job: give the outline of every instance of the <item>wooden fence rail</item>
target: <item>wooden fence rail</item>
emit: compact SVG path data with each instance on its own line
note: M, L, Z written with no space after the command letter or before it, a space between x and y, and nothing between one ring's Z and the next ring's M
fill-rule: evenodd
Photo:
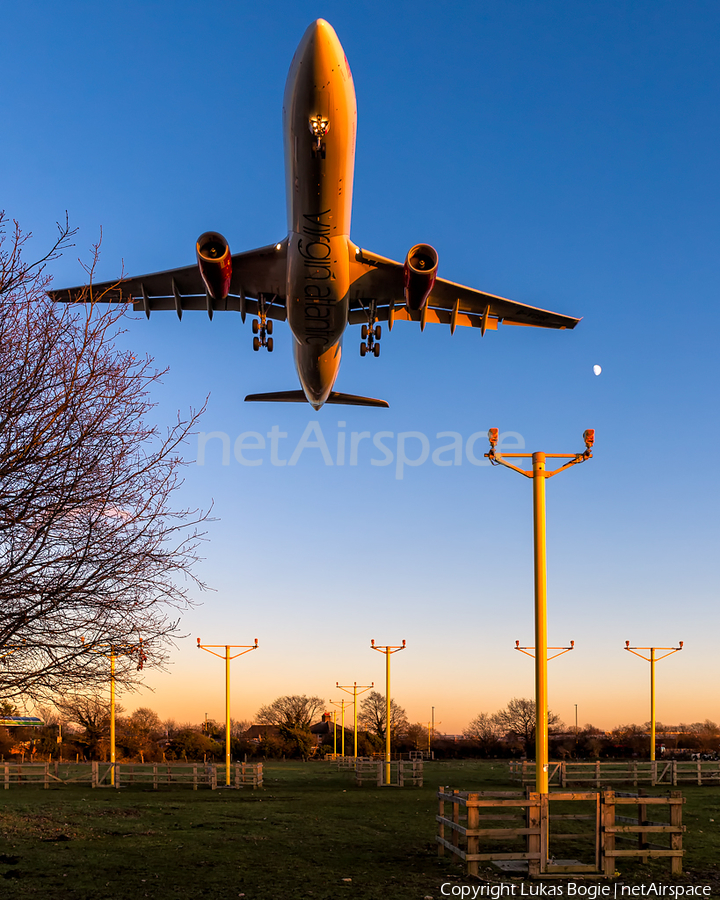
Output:
M51 786L74 784L85 784L91 787L110 786L112 772L114 767L116 789L134 784L152 784L154 791L163 786L191 785L194 791L200 786L206 786L213 790L217 788L217 766L213 764L193 763L133 764L112 764L95 762L87 763L0 763L0 771L6 791L12 785L42 785L46 790ZM236 763L233 781L235 788L247 786L255 789L263 786L263 764Z
M423 787L423 762L420 758L412 760L398 760L390 763L390 780L387 784L402 787L407 783L419 787ZM372 760L358 759L355 770L356 784L361 787L363 783L375 782L377 786L386 786L386 762Z
M672 874L682 873L682 835L686 828L682 824L682 805L685 801L680 792L671 792L667 797L617 793L611 790L599 792L571 792L559 791L544 795L528 791L525 796L519 792L462 792L441 786L438 792L437 836L438 854L443 856L447 850L465 864L468 875L478 875L478 863L488 861L526 861L530 878L546 875L613 876L618 858L669 858ZM554 846L556 841L571 841L573 846L585 845L592 862L569 861L559 864L554 862ZM549 814L553 804L573 804L577 802L591 805L589 814L567 813ZM591 822L591 830L580 830L561 833L550 827L553 820L560 820L565 828L579 828L578 821ZM648 807L660 813L664 808L670 816L666 822L647 820ZM638 809L633 817L616 815L617 807L634 806ZM669 839L669 844L650 844L647 836ZM630 841L634 846L616 847L616 841ZM496 849L480 848L489 841L495 842Z
M551 761L548 770L549 783L565 787L571 784L591 784L598 788L612 783L643 784L658 785L665 784L675 786L681 783L708 784L720 784L720 761L689 761L667 760L646 761L630 760L598 760L593 762ZM510 780L520 781L523 786L533 786L535 782L535 761L510 761Z

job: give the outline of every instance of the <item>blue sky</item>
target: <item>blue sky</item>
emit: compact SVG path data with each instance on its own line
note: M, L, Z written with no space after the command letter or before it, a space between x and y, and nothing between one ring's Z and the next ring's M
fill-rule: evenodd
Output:
M290 59L308 23L322 15L336 28L353 72L359 107L352 238L361 246L400 260L420 240L437 247L442 276L504 296L584 318L573 333L504 327L487 335L400 323L383 338L380 359L359 358L359 328L347 332L338 390L387 398L390 410L243 404L246 392L296 388L288 330L278 326L273 355L252 353L250 328L234 316L135 317L123 340L171 369L156 396L159 423L211 396L201 430L237 436L279 428L288 460L309 422L316 421L334 456L338 432L392 432L393 465L371 465L383 455L366 441L355 465L325 465L319 449L305 449L294 466L271 466L268 450L246 454L261 466L223 465L220 440L207 443L204 465L189 465L181 504L215 505L200 573L215 589L182 621L184 632L170 675L148 675L155 694L125 700L129 709L142 702L182 721L223 715L222 665L192 648L198 635L208 643L260 641L260 650L233 664L233 716L247 718L281 692L338 696L334 683L383 683L383 661L368 642L409 644L394 660L393 694L414 721L428 721L432 705L444 731L459 732L472 716L533 692L532 663L511 648L532 642L531 485L509 471L471 464L434 466L439 432L457 432L464 441L491 426L520 435L528 451L580 452L584 428L597 429L595 458L548 483L549 642L578 648L551 665L550 705L563 718L605 726L648 718L648 667L622 650L624 643L686 647L658 668L658 718L667 722L719 719L716 654L718 526L717 417L719 72L720 10L716 3L625 2L279 3L27 3L3 11L2 206L45 248L66 208L79 233L76 248L52 266L57 287L82 281L78 260L103 231L100 279L190 264L199 233L218 229L236 252L279 240L286 234L280 105ZM397 476L397 435L408 431L426 435L431 458ZM407 438L408 457L420 452L420 439Z

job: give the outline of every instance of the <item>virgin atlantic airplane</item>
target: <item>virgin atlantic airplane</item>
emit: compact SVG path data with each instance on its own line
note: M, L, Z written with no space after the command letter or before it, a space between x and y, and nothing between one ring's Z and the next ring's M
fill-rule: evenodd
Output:
M579 319L508 300L438 278L438 254L432 246L422 243L412 246L402 264L356 246L350 239L350 230L357 115L353 81L344 51L333 28L321 18L309 25L293 58L286 84L283 109L288 235L280 243L232 255L226 238L215 232L203 233L196 242L196 265L110 282L49 292L57 301L130 302L149 317L154 310L175 310L180 319L184 310L205 310L211 319L216 311L238 311L243 322L251 314L254 350L273 350L273 322L286 320L291 331L295 364L302 390L247 395L246 401L309 402L316 410L326 403L387 407L386 401L333 391L341 361L343 335L348 325L361 324L360 355L380 356L381 321L392 329L394 321L403 320L427 324L445 324L453 334L458 325L496 331L499 323L561 329L574 328Z

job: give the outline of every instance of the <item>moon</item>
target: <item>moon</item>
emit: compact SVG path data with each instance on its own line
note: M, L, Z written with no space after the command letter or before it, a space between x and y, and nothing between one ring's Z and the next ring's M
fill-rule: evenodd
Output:
M593 366L593 371L596 376L600 375L602 371L602 367L601 366L597 364Z

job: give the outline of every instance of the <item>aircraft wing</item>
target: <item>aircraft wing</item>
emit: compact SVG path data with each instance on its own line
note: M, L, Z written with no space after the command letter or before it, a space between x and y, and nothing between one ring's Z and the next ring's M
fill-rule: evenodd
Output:
M206 310L211 316L214 311L232 310L257 315L260 295L265 295L265 308L269 318L284 321L286 317L285 297L287 241L269 246L233 255L230 293L223 302L210 301L197 264L136 277L72 288L48 291L49 297L58 302L93 302L132 303L135 310L145 312L148 317L154 310L175 310L180 317L183 310Z
M386 322L391 311L395 320L410 320L433 324L448 324L454 330L455 326L480 327L483 334L486 329L496 330L499 323L506 324L561 329L572 329L578 324L579 319L517 302L438 278L428 299L426 310L413 311L406 308L404 298L404 265L357 247L350 260L351 278L349 323L367 323L367 308L374 301L376 318Z

